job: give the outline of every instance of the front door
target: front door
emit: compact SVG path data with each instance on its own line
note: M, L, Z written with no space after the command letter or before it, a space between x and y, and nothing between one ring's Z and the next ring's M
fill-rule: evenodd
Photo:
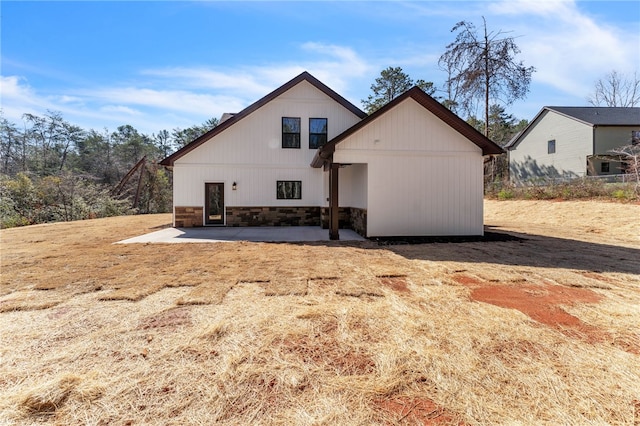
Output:
M205 225L224 225L224 183L205 183Z

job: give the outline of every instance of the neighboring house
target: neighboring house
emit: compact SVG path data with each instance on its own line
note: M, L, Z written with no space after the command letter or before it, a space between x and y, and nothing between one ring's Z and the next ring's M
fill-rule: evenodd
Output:
M500 148L417 87L412 89L369 116L308 73L304 72L239 113L229 116L216 127L165 159L160 164L173 168L174 194L174 227L185 227L209 225L246 226L321 225L330 229L330 238L338 239L338 227L348 227L365 236L483 235L483 156L502 153Z
M640 136L640 108L606 107L544 107L524 130L514 137L507 145L511 181L520 183L541 178L573 178L600 175L611 175L624 173L624 164L619 157L611 155L610 150L633 143L638 143Z

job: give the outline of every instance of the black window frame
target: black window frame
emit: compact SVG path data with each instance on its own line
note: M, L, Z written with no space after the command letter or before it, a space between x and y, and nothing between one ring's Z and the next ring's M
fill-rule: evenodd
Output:
M309 120L309 149L317 149L321 147L327 143L328 139L328 118L310 117ZM324 132L312 132L313 127L312 124L312 120L324 120ZM312 143L312 141L319 139L321 140L317 143Z
M300 135L301 135L301 117L282 117L282 143L281 145L283 149L300 149L301 147ZM297 120L297 132L286 131L288 128L285 127L285 120ZM288 143L289 140L294 143Z
M547 146L548 154L555 154L556 152L556 140L554 139L550 140L548 140Z
M606 161L604 161L600 163L600 173L610 173L610 162Z
M302 180L277 180L276 187L276 199L281 200L298 200L302 199ZM287 192L289 192L286 188L282 188L280 187L288 183L293 184L298 186L299 188L297 192L297 196L293 196L289 197ZM296 195L294 190L292 195Z

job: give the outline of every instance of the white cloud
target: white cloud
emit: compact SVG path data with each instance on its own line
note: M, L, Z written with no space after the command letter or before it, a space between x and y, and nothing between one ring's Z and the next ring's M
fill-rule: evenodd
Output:
M526 15L555 16L574 12L575 8L575 1L571 0L503 0L491 3L487 6L487 10L492 14L501 15Z
M238 69L228 69L197 67L174 67L144 70L142 74L161 78L171 82L172 87L181 87L202 90L212 89L251 102L258 99L304 71L309 72L336 90L345 86L348 79L360 77L369 70L370 66L351 48L344 46L314 42L307 42L298 46L303 53L312 53L316 59L309 61L301 60L294 63L264 64L252 66L245 66Z
M82 103L83 100L81 98L74 96L63 95L58 98L59 102L66 104L74 103L79 104L77 103Z
M0 76L0 104L4 117L10 121L15 122L21 121L24 113L40 114L49 110L56 110L55 105L46 97L42 96L38 96L33 88L29 86L25 78L18 76Z
M172 90L157 91L146 89L136 89L126 88L113 93L102 92L99 96L128 96L130 102L172 108L176 108L175 98L183 98L178 102L183 105L192 105L191 109L183 106L184 111L202 111L208 104L223 108L223 112L237 112L306 70L342 95L349 88L353 79L359 79L373 68L355 51L349 47L340 45L315 42L306 42L299 46L301 53L310 54L315 59L273 64L264 64L231 69L196 67L173 67L158 69L146 69L141 74L161 79L163 87L181 88L183 90ZM213 92L217 95L205 95Z
M160 69L150 69L142 71L143 75L153 76L171 80L178 87L185 87L203 89L212 89L233 92L241 91L247 94L263 94L270 89L255 79L255 75L247 72L239 72L236 70L226 73L206 68L198 67L194 68L182 67L172 67Z
M221 105L228 105L232 108L237 108L241 106L237 99L224 96L218 96L206 94L200 94L182 90L156 90L144 88L130 87L115 87L84 91L84 98L90 98L94 102L99 102L116 103L120 105L136 105L144 107L158 108L169 111L173 111L198 115L205 114L209 111L214 111L219 110Z
M106 105L102 107L101 106L100 111L107 113L125 114L131 116L141 116L142 112L138 110L126 106L118 105Z
M592 89L595 80L613 69L624 71L633 70L634 64L630 58L637 57L640 37L636 31L626 31L598 21L584 13L574 1L559 1L505 0L492 3L488 9L498 17L505 16L509 18L510 28L517 37L516 41L522 52L520 56L527 66L536 66L537 72L532 76L535 82L548 85L567 95L568 98L578 98L584 100Z

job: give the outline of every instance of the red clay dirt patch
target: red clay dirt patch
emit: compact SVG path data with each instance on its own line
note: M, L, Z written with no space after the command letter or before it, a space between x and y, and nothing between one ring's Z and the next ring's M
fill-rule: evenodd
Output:
M589 343L612 341L615 346L627 352L636 354L640 353L640 348L619 339L613 339L609 333L599 328L586 324L579 319L562 309L561 305L572 306L578 303L598 303L603 297L589 289L554 285L544 282L540 284L528 284L508 285L490 284L470 276L460 274L453 277L455 281L472 289L471 296L473 300L487 303L506 308L515 309L527 315L534 320L551 327L569 336L580 338Z
M379 276L378 278L381 284L388 287L397 292L402 293L409 293L410 291L407 286L406 276Z
M371 374L375 369L375 363L368 353L361 351L345 343L340 343L336 338L338 327L337 321L331 319L321 324L316 333L311 335L289 335L282 341L281 352L294 355L304 362L321 366L334 371L340 375L362 375Z
M184 308L172 308L146 318L141 321L138 328L143 330L161 328L168 328L172 329L177 327L191 324L191 314L189 310Z
M334 341L327 339L323 339L304 337L300 337L296 339L288 339L282 342L282 351L286 353L294 354L304 362L321 366L333 371L340 375L364 375L371 374L375 369L375 363L368 354L352 350L352 348L341 346Z
M376 406L393 416L395 420L392 424L406 424L427 426L440 425L466 425L460 420L456 419L456 416L428 399L399 397L392 400L380 400L375 402Z

